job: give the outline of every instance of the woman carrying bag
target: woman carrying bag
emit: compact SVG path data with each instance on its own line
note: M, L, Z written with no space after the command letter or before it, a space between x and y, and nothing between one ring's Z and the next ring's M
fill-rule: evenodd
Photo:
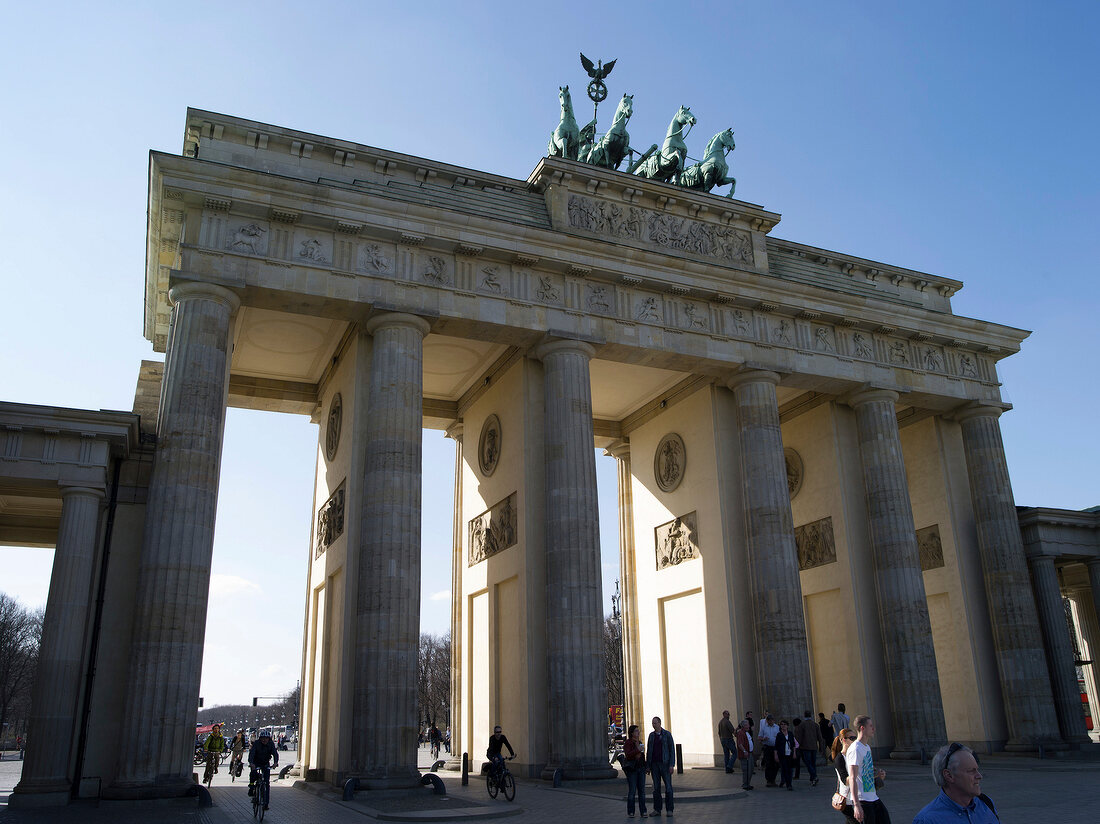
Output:
M634 817L636 795L641 818L647 818L645 781L646 771L644 747L638 725L630 725L628 732L628 737L624 745L623 754L623 766L628 785L628 792L627 805L628 817Z

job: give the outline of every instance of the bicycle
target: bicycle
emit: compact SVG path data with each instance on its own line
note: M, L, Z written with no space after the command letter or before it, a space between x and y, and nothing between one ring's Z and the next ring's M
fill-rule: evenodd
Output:
M219 753L213 752L208 752L206 760L206 766L203 778L203 783L210 787L212 783L212 779L217 770L217 765L220 761L219 757Z
M502 758L499 765L493 765L487 774L487 788L489 796L495 799L499 792L503 791L505 797L509 802L515 799L515 785L514 778L506 766L507 761L512 760L515 756Z
M271 767L267 766L256 766L255 768L260 774L255 784L255 792L252 797L253 813L254 817L262 821L269 804L270 784L270 773Z
M243 768L243 757L244 751L232 754L232 759L229 766L229 772L231 777L231 781L234 782L236 778L241 776Z

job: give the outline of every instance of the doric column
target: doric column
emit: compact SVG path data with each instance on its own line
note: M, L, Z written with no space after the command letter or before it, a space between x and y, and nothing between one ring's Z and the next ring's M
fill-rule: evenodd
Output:
M1089 579L1094 616L1099 624L1100 622L1100 558L1094 558L1086 561L1086 567ZM1098 659L1100 659L1100 648L1094 654L1094 669L1098 668Z
M16 796L28 794L52 795L51 801L67 803L71 787L75 729L83 672L83 660L94 571L100 504L105 494L101 490L82 487L61 487L62 509L47 603L43 624L37 673L28 728L29 747L23 764L21 781L15 789Z
M546 463L546 628L548 659L549 760L543 775L548 778L559 768L565 778L606 778L614 774L608 764L605 735L606 725L601 645L603 629L598 512L589 362L595 351L586 343L559 339L541 344L535 354L544 364Z
M736 374L727 384L734 394L741 462L741 477L755 644L761 707L781 718L798 718L812 702L807 638L799 572L776 392L779 376L766 370Z
M1019 751L1035 750L1041 742L1046 748L1058 742L1058 721L1053 708L1052 687L1045 663L1045 654L1003 447L998 419L1002 409L986 406L975 406L955 414L961 426L979 547L1005 709L1010 735L1006 750Z
M624 706L624 722L628 727L630 723L645 724L641 714L643 710L638 621L637 570L635 554L631 459L629 442L624 440L613 444L604 452L617 460L618 476L619 526L620 548L620 573L622 600L621 618Z
M1031 555L1028 560L1046 653L1047 664L1050 675L1055 709L1062 738L1068 742L1082 742L1088 740L1078 684L1073 662L1073 654L1062 596L1053 557L1048 555Z
M877 593L855 593L855 597L877 597L894 728L895 740L892 758L919 758L923 749L930 754L946 739L945 721L927 603L895 407L898 394L888 390L870 389L846 398L855 411Z
M1088 576L1088 585L1079 589L1076 594L1077 609L1083 639L1088 647L1088 656L1092 663L1088 667L1087 672L1091 679L1094 699L1100 691L1100 558L1094 558L1085 562ZM1093 715L1095 720L1096 711Z
M462 618L464 597L462 583L464 564L462 519L463 441L464 424L461 420L448 427L446 434L455 441L455 471L452 549L452 584L450 706L451 753L444 768L450 770L460 770L462 747L462 663L463 647Z
M423 339L430 329L424 318L392 312L372 318L365 327L373 337L370 383L365 420L365 461L358 575L357 626L351 768L364 788L379 789L418 785L417 750L417 673L420 601L422 450Z
M120 735L121 747L118 778L107 794L114 796L171 796L185 793L192 784L194 725L200 683L231 350L231 322L240 302L232 292L216 285L185 283L170 288L169 297L173 305L158 426L156 455L147 500L144 537L138 580L126 711Z

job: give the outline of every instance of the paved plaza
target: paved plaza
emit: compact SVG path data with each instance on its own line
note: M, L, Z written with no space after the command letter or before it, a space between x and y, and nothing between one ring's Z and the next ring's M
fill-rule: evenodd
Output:
M410 821L482 820L498 816L526 822L626 822L624 781L570 783L556 790L548 782L519 780L515 802L488 799L483 780L473 777L464 788L457 773L441 773L447 787L447 796L433 796L427 790L418 803L410 804L396 797L372 798L361 792L353 802L342 802L336 792L316 794L292 787L292 779L273 781L269 820L273 822L359 824L373 820ZM701 824L735 820L774 824L806 824L842 821L828 804L832 790L831 771L822 770L819 786L810 788L805 771L792 792L764 787L763 775L756 775L754 792L741 792L738 772L731 776L718 769L689 769L672 781L677 792L675 819ZM1069 824L1093 824L1097 819L1095 797L1100 788L1100 761L1044 760L1006 756L983 758L984 790L996 801L1004 824L1047 818ZM252 820L246 780L231 783L223 768L212 787L213 807L200 809L194 799L166 802L81 802L58 809L31 810L7 808L7 797L19 777L22 764L9 752L0 764L0 822L46 824L127 824L143 822L222 824ZM926 766L888 760L884 764L888 776L882 795L896 824L906 824L936 792ZM426 770L431 762L426 749L421 749L420 766Z

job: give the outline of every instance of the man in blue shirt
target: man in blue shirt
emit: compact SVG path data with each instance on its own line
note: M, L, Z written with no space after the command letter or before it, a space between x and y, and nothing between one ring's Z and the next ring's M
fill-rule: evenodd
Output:
M999 819L991 800L981 792L982 777L976 756L970 748L958 743L953 743L941 748L934 757L932 764L933 778L941 789L940 795L919 812L914 819L913 824L936 824L964 822L971 824L997 824Z

